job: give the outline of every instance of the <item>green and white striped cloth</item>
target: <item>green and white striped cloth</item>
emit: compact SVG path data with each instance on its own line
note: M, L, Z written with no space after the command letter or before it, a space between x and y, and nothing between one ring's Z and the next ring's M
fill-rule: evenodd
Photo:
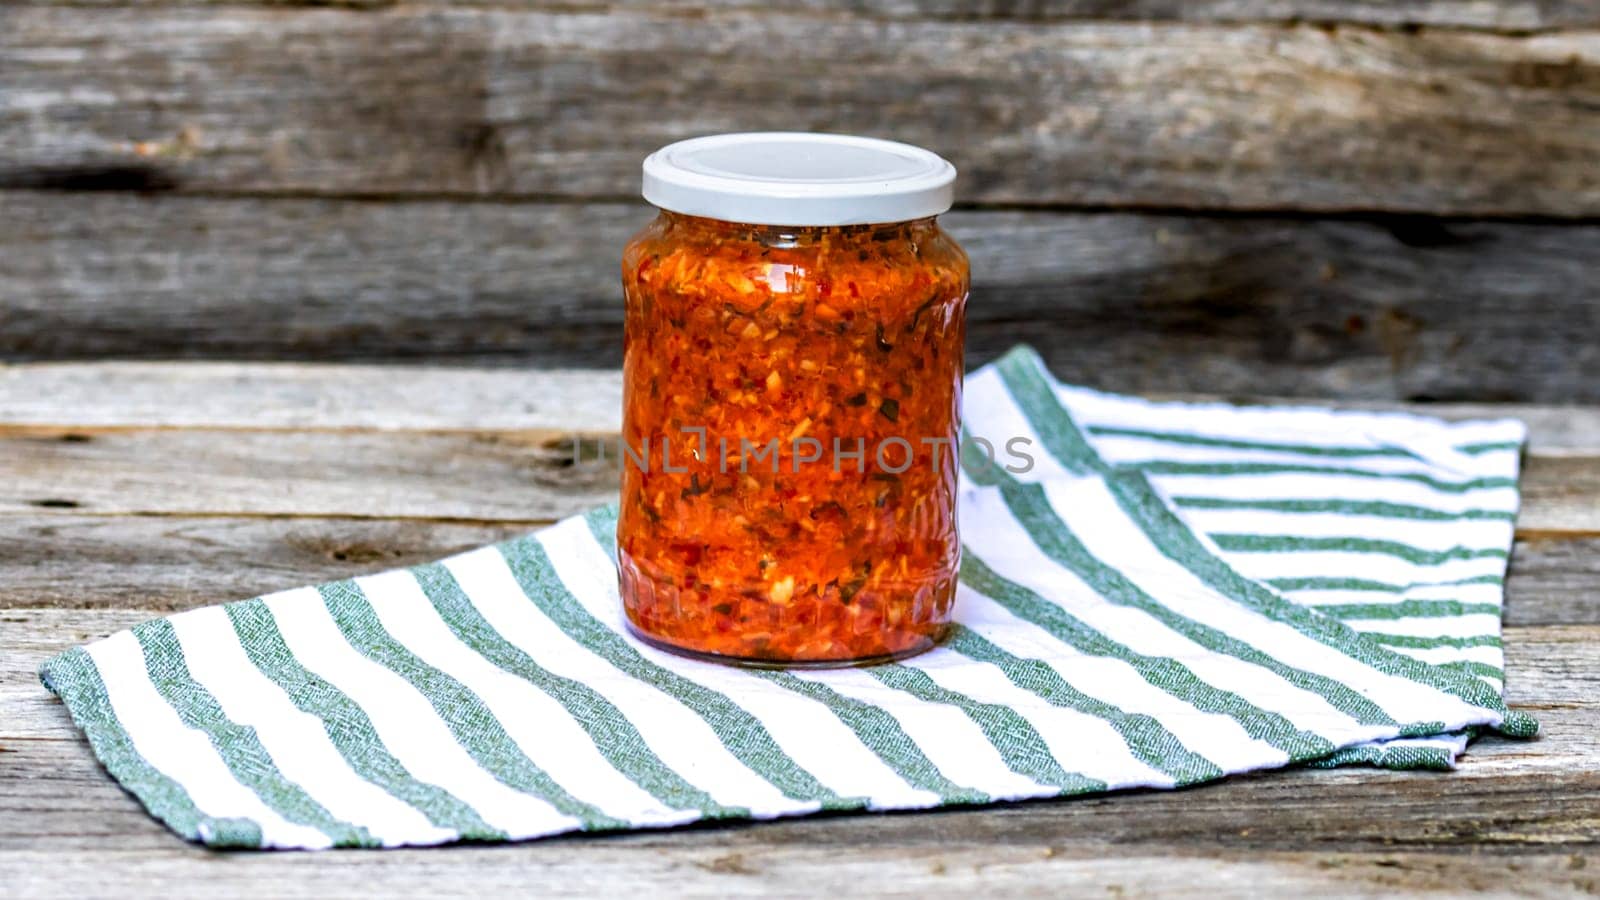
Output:
M955 631L941 648L895 665L832 671L747 671L688 661L644 647L624 632L613 564L614 506L437 563L180 613L60 654L42 669L111 773L176 833L211 845L286 848L419 845L849 810L914 809L1145 787L1168 788L1292 764L1449 767L1469 736L1485 728L1525 737L1538 727L1503 704L1499 617L1523 426L1509 421L1450 424L1407 416L1144 402L1057 384L1025 347L967 379L966 430L999 446L1022 437L1036 464L1023 473L966 453L959 512L965 549Z

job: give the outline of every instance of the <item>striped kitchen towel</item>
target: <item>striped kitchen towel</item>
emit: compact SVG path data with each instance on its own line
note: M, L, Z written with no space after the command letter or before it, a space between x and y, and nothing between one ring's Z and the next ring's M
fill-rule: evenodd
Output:
M831 671L752 671L705 664L659 653L624 630L612 559L615 507L601 509L528 536L426 565L180 613L60 654L42 670L110 772L176 833L211 845L285 848L418 845L848 810L910 809L1201 783L1234 773L1299 764L1448 768L1470 736L1484 730L1529 737L1538 726L1504 704L1499 609L1514 516L1522 425L1507 421L1449 424L1411 416L1140 401L1057 384L1026 347L968 377L965 430L1004 454L965 441L960 511L964 553L954 632L939 649L894 665Z

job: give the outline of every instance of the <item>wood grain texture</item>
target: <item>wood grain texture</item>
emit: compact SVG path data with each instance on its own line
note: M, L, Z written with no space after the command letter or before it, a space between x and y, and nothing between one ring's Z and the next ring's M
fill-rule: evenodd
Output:
M619 9L604 13L422 8L292 11L229 7L91 9L9 6L0 40L0 67L10 74L0 101L0 186L229 192L633 197L641 156L668 141L705 132L770 128L871 133L898 122L894 136L948 153L963 171L961 197L968 202L1570 216L1600 215L1600 111L1600 33L1582 30L1521 35L1332 26L910 21L740 11L692 16Z
M0 454L8 476L0 486L0 514L71 517L87 515L402 518L486 525L530 525L577 512L612 498L619 469L615 435L619 382L616 372L533 372L248 364L201 365L102 363L25 365L0 368L0 423ZM1523 414L1532 427L1519 526L1527 536L1600 534L1600 414L1590 408L1437 406L1427 411L1450 416ZM562 430L553 416L570 409L574 427ZM570 400L560 400L545 393L558 386Z
M783 10L821 16L1035 23L1078 20L1219 22L1236 23L1307 21L1395 26L1438 26L1521 32L1559 28L1588 27L1600 24L1600 9L1583 0L1257 0L787 0ZM540 10L601 12L619 8L694 15L735 10L768 10L774 6L765 0L251 0L250 5L277 7L333 6L360 9L378 9L402 5L453 7L476 6ZM71 0L75 6L151 6L208 3L243 5L237 0ZM3 0L0 5L59 5L62 0Z
M1367 221L1136 214L979 211L952 213L945 222L973 258L974 288L969 308L969 358L978 365L1023 340L1035 344L1062 378L1116 390L1272 393L1354 398L1600 402L1600 227L1459 222L1390 217ZM645 206L623 203L526 204L226 198L20 192L3 195L10 219L0 238L0 359L90 359L102 356L457 361L494 364L616 366L621 347L620 248L650 214ZM585 396L553 385L521 403L578 402Z
M143 609L154 615L422 563L531 531L535 524L319 517L63 515L0 515L0 609ZM1506 623L1520 626L1600 623L1600 536L1543 532L1523 535L1516 543L1506 593Z
M581 848L543 843L475 851L393 851L332 858L320 853L274 860L256 856L226 856L188 848L171 848L155 854L110 851L16 852L0 862L0 871L29 896L61 886L115 896L176 896L169 884L199 885L193 896L318 898L329 896L468 897L526 891L531 882L562 897L644 893L707 897L806 896L812 890L840 895L869 889L887 897L1035 897L1047 891L1136 896L1166 896L1204 890L1207 897L1232 898L1297 895L1334 898L1387 898L1403 892L1482 892L1488 896L1570 897L1594 892L1597 880L1585 870L1598 858L1586 850L1483 857L1399 851L1363 854L1306 851L1254 854L1194 853L1181 846L1144 846L1139 854L1113 844L1061 847L1034 838L1001 847L960 839L908 848L883 844L880 830L862 830L849 854L832 847L757 845L736 850L715 843L716 835L687 846L641 847L626 839ZM40 873L53 869L64 874L47 879Z
M7 479L0 486L0 513L86 512L100 514L342 516L537 523L575 513L615 498L621 476L616 451L601 459L597 442L551 432L416 433L168 429L91 432L0 428L0 450Z
M1506 587L1505 621L1509 626L1600 623L1600 593L1595 592L1594 585L1600 584L1600 537L1568 533L1548 533L1530 534L1526 532L1515 540Z
M1600 460L1580 457L1545 457L1533 456L1525 461L1521 485L1523 506L1517 521L1519 529L1537 533L1573 532L1587 534L1600 534L1600 508L1595 491L1600 490Z
M173 429L123 429L104 431L26 427L0 430L0 458L5 458L6 483L0 483L0 515L214 515L406 518L529 525L577 513L615 497L620 475L620 448L614 440L543 432L414 433ZM1600 533L1600 457L1534 457L1528 460L1522 483L1524 503L1518 526L1530 532Z
M1514 554L1506 635L1509 698L1541 719L1545 735L1534 744L1487 739L1475 744L1454 775L1359 770L1274 772L1181 792L1149 792L913 815L835 817L441 850L280 854L214 853L175 840L100 770L63 708L36 680L37 665L54 653L168 611L320 578L341 577L435 557L521 531L528 523L502 518L572 502L599 488L607 474L563 471L550 445L571 428L597 437L607 433L617 374L244 364L28 364L0 368L0 880L8 896L422 896L507 893L727 895L900 893L921 896L1026 895L1073 890L1120 895L1203 891L1209 896L1387 896L1404 891L1563 895L1600 890L1600 603L1599 536L1591 523L1600 493L1600 413L1592 409L1438 407L1448 415L1523 414L1534 428L1523 533ZM94 505L17 503L47 487ZM543 395L558 385L578 400ZM429 518L440 510L472 521Z
M0 427L252 429L256 430L497 431L584 433L621 431L622 372L612 369L565 370L217 362L113 362L0 364ZM1542 419L1552 445L1600 453L1600 411L1581 411L1575 416L1560 407L1491 407L1501 413Z
M0 608L124 608L171 612L431 561L523 534L536 526L523 524L314 517L162 516L0 516ZM1575 613L1562 603L1546 611L1544 583L1563 576L1546 577L1528 602L1528 615L1566 621ZM1529 565L1537 566L1551 554L1535 552Z
M546 431L589 434L619 431L622 377L615 369L549 370L239 362L110 362L0 364L0 426L24 429L159 428L417 431ZM1341 400L1325 404L1341 408L1421 414L1451 420L1511 417L1527 423L1531 451L1537 456L1600 456L1600 407L1487 403L1431 403L1424 405ZM1249 405L1313 402L1255 395L1158 394L1158 399L1226 401Z

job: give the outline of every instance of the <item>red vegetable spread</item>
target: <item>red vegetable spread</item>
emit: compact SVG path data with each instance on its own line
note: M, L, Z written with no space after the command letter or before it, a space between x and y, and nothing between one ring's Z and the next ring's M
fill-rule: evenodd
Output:
M629 244L622 266L626 298L624 473L618 536L621 589L628 619L642 637L672 649L760 664L860 662L916 653L938 641L950 617L959 552L955 523L956 452L967 276L966 256L930 219L888 225L799 228L743 225L664 212Z

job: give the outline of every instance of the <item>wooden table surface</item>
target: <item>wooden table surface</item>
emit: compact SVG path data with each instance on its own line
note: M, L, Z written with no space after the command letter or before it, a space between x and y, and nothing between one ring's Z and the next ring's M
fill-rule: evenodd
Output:
M380 852L219 853L175 839L103 773L59 702L39 685L35 670L51 654L161 613L425 560L518 533L611 496L617 465L593 459L617 424L617 374L325 366L116 363L0 366L0 887L6 896L174 894L308 896L370 892L396 896L504 892L818 895L828 893L996 894L1075 891L1112 896L1184 889L1215 895L1281 894L1366 895L1411 890L1568 894L1600 889L1600 670L1600 408L1429 406L1426 411L1453 417L1491 412L1523 416L1534 430L1506 607L1509 699L1541 720L1545 736L1533 743L1485 739L1473 746L1454 775L1353 769L1280 771L1172 793L1146 792L935 813L846 816L490 846Z

